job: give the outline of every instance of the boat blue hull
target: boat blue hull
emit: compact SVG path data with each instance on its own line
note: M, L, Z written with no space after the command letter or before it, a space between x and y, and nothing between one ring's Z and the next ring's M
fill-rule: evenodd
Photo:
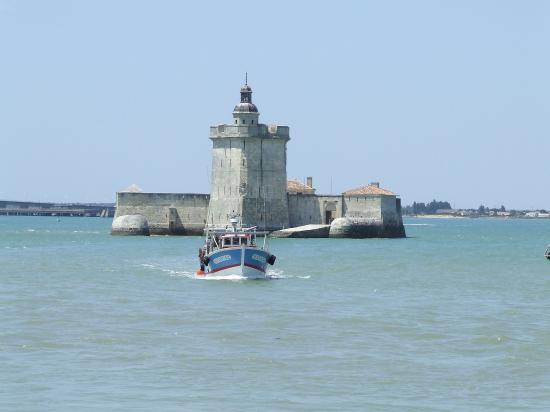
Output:
M208 265L205 271L206 276L214 274L219 275L224 275L229 274L234 275L238 275L246 277L265 277L267 262L270 254L263 250L255 248L239 248L228 248L217 250L208 255L209 261Z

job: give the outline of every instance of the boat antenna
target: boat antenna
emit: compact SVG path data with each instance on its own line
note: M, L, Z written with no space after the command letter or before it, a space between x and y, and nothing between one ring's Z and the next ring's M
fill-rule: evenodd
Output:
M265 208L265 187L266 186L262 187L264 194L264 222L264 229L265 231L266 221L266 217L267 219Z

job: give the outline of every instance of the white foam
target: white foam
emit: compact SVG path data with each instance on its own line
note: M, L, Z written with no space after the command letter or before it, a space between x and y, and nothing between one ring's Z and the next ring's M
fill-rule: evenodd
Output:
M171 274L175 274L175 271L170 269L159 269L163 272Z
M181 271L177 271L172 269L159 267L152 264L146 263L141 263L140 266L154 270L160 271L164 273L168 273L170 276L175 277L184 277L189 278L191 279L195 277L195 273L193 272Z
M261 280L265 278L251 279L242 275L236 274L216 275L210 274L206 276L202 275L197 275L195 271L180 271L168 268L164 268L148 263L141 263L140 266L165 273L172 277L181 277L190 279L203 280L239 281L248 280ZM266 274L265 279L269 280L290 279L294 278L299 279L310 279L311 275L287 275L281 270L268 270Z
M194 272L178 271L171 271L174 272L170 274L170 276L175 277L184 277L189 279L193 279L197 276L196 275Z
M309 275L303 275L305 276L297 275L267 275L266 278L274 280L285 279L310 279L311 276Z
M200 275L195 275L195 279L206 280L221 280L238 281L247 280L247 278L241 275L235 275L237 274L233 275L210 275L206 276Z
M271 279L288 279L295 278L304 279L308 279L312 276L308 275L285 275L283 271L281 270L269 270L267 274L266 273L266 278Z

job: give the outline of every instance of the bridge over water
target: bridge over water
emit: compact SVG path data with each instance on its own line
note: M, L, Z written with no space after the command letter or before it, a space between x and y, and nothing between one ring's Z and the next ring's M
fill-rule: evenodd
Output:
M115 212L115 207L114 203L58 203L38 202L10 201L0 200L0 215L19 216L74 216L97 217L113 217Z

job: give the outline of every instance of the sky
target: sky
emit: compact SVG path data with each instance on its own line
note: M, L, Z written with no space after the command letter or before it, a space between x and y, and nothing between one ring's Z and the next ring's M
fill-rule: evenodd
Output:
M210 124L230 123L246 71L262 123L290 125L291 140L288 144L287 178L303 179L311 175L318 194L338 193L375 181L400 195L404 206L414 201L447 200L456 208L485 206L530 209L550 207L550 1L283 1L193 2L171 1L36 1L0 0L0 199L67 202L115 202L115 193L135 183L146 192L208 193L211 164Z

